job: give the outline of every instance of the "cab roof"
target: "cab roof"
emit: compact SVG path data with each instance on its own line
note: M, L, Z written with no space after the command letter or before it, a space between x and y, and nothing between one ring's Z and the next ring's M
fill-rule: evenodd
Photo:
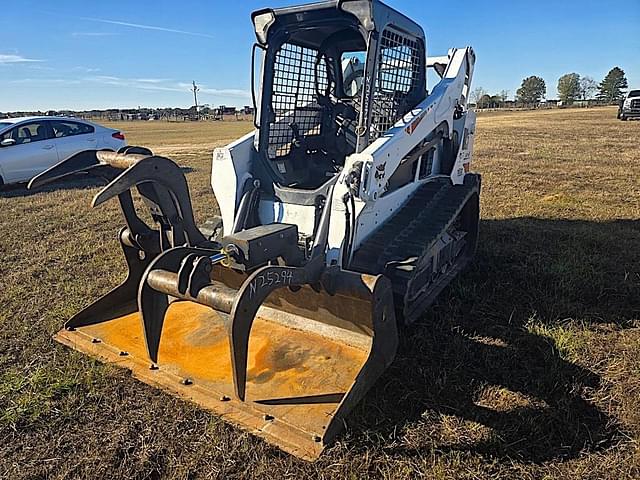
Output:
M264 45L267 43L270 31L283 29L290 30L296 30L304 28L305 24L311 25L322 24L325 30L333 28L337 30L344 27L345 22L356 23L360 29L368 32L375 31L380 32L389 24L415 37L424 39L425 35L421 26L401 13L378 0L327 0L319 2L275 9L264 9L255 11L252 15L258 42ZM318 32L319 38L314 41L311 31L305 35L309 44L321 42L320 37L327 34Z

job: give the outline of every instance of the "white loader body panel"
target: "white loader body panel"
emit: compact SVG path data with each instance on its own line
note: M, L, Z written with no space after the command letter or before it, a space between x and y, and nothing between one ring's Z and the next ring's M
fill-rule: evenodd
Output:
M211 185L217 200L223 222L225 235L231 235L237 206L239 204L246 181L251 180L251 176L249 172L251 161L255 152L254 145L254 131L238 140L222 148L216 148L213 153L213 158L211 178Z
M385 133L374 141L361 153L348 156L335 186L330 204L331 212L328 238L327 265L341 263L346 232L344 195L349 191L344 179L356 164L362 163L361 189L355 201L355 228L351 253L402 207L421 185L442 176L440 161L441 152L437 148L433 155L430 175L388 192L389 179L413 150L440 128L450 138L457 134L459 147L452 170L448 174L453 184L462 184L472 159L476 117L475 113L466 109L475 58L473 50L468 47L463 49L451 49L447 56L429 58L429 66L437 65L441 69L442 79L428 96ZM252 133L229 145L214 151L211 183L219 205L226 235L232 233L234 221L246 181L252 180L249 166L257 155L255 137ZM275 222L296 224L300 232L309 236L314 233L316 208L311 205L299 205L262 198L259 204L259 219L266 224Z

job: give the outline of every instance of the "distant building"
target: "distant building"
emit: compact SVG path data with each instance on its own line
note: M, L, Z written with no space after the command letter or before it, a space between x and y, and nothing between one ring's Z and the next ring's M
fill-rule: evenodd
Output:
M230 106L220 105L222 106L218 107L218 111L219 115L224 116L231 116L236 115L238 109L234 106Z

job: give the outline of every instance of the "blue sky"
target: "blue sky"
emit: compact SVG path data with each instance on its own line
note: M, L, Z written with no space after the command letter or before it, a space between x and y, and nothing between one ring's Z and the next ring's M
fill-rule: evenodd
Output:
M3 3L0 16L0 111L39 109L178 106L191 106L190 83L194 79L201 85L200 102L241 106L250 103L249 86L251 47L254 39L249 12L262 7L301 3L287 0L162 0L60 1L20 0ZM640 0L619 0L611 3L592 0L538 1L470 1L388 0L389 4L418 21L426 29L430 55L444 54L449 47L473 45L478 55L474 85L483 87L492 94L507 89L512 96L525 76L540 75L547 81L548 97L555 97L557 78L564 73L575 72L601 80L610 68L617 65L625 70L631 86L640 87Z

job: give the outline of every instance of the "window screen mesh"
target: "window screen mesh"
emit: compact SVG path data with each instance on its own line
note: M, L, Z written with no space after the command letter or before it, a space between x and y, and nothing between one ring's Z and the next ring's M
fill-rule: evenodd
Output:
M410 102L419 84L419 70L422 66L419 43L415 40L406 37L400 33L388 28L382 34L372 111L372 122L373 130L371 140L374 140L384 133L409 111L412 106Z
M269 126L269 158L276 158L284 156L290 153L291 143L294 139L294 130L289 126L293 123L297 124L301 136L320 134L323 108L318 102L316 91L316 75L319 92L325 92L328 86L327 66L324 58L317 64L318 51L286 43L280 49L276 55L274 70L272 105L276 120Z

